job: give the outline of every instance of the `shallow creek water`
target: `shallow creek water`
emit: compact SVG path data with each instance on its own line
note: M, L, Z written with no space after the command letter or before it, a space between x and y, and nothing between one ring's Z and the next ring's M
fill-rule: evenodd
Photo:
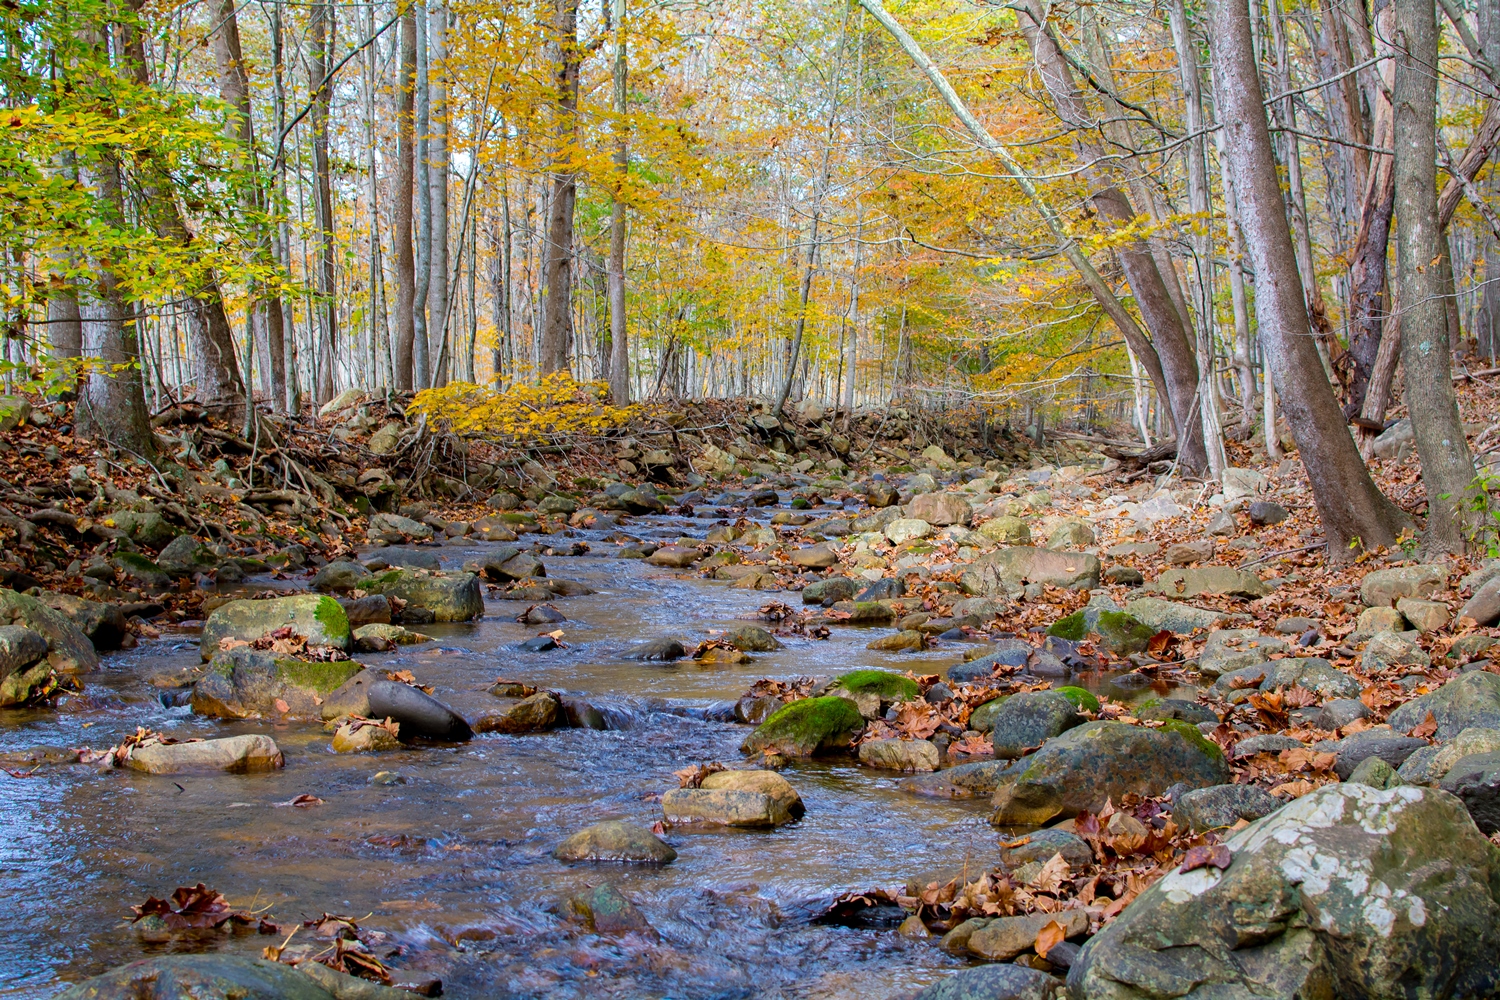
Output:
M559 863L549 853L568 833L608 817L650 824L661 816L655 796L677 785L674 769L715 760L734 766L747 727L703 720L707 709L738 697L756 678L835 673L865 665L935 673L962 658L955 644L920 655L873 653L864 644L886 630L840 628L826 641L787 639L786 648L738 665L661 664L621 661L618 654L636 641L669 635L698 640L775 598L795 603L797 596L742 590L618 558L589 531L597 555L545 558L550 575L589 583L598 593L559 601L568 648L535 655L513 647L539 630L513 621L525 604L490 599L480 622L423 627L437 642L358 658L374 667L411 670L440 699L471 718L493 702L485 687L499 676L585 697L606 713L612 728L514 736L484 734L461 746L431 746L377 755L335 755L320 725L256 720L223 724L162 705L141 677L147 668L198 662L196 636L170 632L129 652L109 655L70 711L0 713L0 748L110 746L140 724L180 737L269 732L285 752L286 769L270 774L161 777L75 765L44 767L24 780L0 775L0 960L0 997L47 997L69 982L160 950L220 948L254 955L273 938L219 935L168 945L142 943L124 921L129 905L200 881L287 924L327 912L354 916L407 949L392 965L439 973L450 997L877 998L904 996L961 964L925 942L907 942L886 926L842 926L808 922L819 903L847 890L900 885L910 878L994 865L998 847L983 804L915 798L895 790L899 775L858 768L848 761L799 763L784 771L806 801L806 817L774 832L673 830L667 837L680 856L667 867ZM580 935L551 911L562 897L607 880L633 898L661 936L657 943ZM701 536L711 520L637 519L629 530L643 537ZM484 553L482 543L438 549L447 569ZM311 809L278 806L303 792L325 800ZM405 784L377 786L369 778L382 769L402 774Z

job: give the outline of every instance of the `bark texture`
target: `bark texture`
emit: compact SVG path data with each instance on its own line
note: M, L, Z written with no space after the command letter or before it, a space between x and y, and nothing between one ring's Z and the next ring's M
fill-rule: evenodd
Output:
M568 369L573 330L571 313L574 216L577 183L571 162L577 138L577 112L581 55L578 43L578 0L555 0L553 28L557 51L556 96L557 134L544 271L545 299L538 360L540 372L545 374Z
M401 20L399 73L396 90L398 146L393 240L397 286L395 314L395 380L398 391L410 391L413 387L413 358L415 334L415 266L412 241L412 214L415 162L414 111L413 103L416 78L416 20L414 5L406 8Z

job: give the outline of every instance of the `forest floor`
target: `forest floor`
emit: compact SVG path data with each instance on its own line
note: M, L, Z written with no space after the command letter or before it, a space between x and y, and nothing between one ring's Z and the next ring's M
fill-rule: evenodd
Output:
M1232 470L1221 484L1185 480L1166 464L1135 468L1108 439L1077 434L1036 445L1013 431L898 408L849 420L806 406L778 421L745 401L687 402L652 411L629 434L522 449L455 437L407 420L398 401L347 396L314 419L269 419L250 441L188 406L158 417L163 456L154 462L111 455L71 437L67 405L34 402L13 413L0 432L0 583L70 615L105 650L195 627L220 606L255 593L244 580L297 581L340 561L374 561L381 547L481 541L503 546L504 556L475 564L491 597L548 606L560 592L510 560L581 554L585 531L616 558L645 560L656 572L764 592L760 629L696 632L661 657L734 662L763 642L818 640L837 630L874 626L873 654L949 654L942 673L907 665L910 689L831 676L774 676L755 682L734 707L733 721L757 726L752 763L789 773L832 733L790 732L766 720L786 705L832 694L854 703L864 719L842 742L867 766L914 773L901 786L914 796L993 800L1000 853L974 871L912 873L906 887L854 892L829 906L835 916L882 904L904 909L903 937L939 936L947 952L1059 976L1081 960L1078 944L1117 920L1144 891L1170 873L1227 869L1246 845L1234 835L1280 806L1338 784L1437 786L1462 755L1500 750L1500 684L1460 712L1441 693L1471 675L1500 673L1488 656L1500 633L1460 614L1481 606L1500 562L1483 554L1425 559L1413 537L1394 551L1328 553L1300 463L1231 443ZM1103 777L1064 761L1062 790L1009 761L1052 761L1065 733L1100 721L1124 725L1138 735L1182 731L1218 771L1150 742L1088 752ZM1415 456L1393 439L1371 468L1385 493L1418 519L1426 504ZM1500 413L1500 382L1488 378L1458 387L1465 415ZM31 688L31 699L63 704L80 686L61 669ZM389 982L385 968L339 950L334 966ZM702 527L667 540L641 529L668 515ZM724 764L704 759L678 774L693 791ZM1477 819L1493 805L1494 781L1465 800ZM1495 428L1474 425L1475 453L1495 447ZM114 606L118 634L106 638L96 605ZM1024 800L1012 790L1030 780L1041 790ZM1035 700L1057 690L1068 704Z

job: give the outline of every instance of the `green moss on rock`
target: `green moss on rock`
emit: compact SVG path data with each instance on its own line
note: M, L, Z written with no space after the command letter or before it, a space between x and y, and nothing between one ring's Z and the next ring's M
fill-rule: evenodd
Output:
M1057 621L1047 629L1047 635L1065 639L1076 642L1084 639L1088 631L1087 617L1085 611L1079 610Z
M1055 689L1071 702L1075 708L1084 709L1096 713L1100 710L1101 706L1097 698L1090 692L1082 688L1074 686L1065 686Z
M1177 734L1190 744L1212 759L1221 761L1225 759L1222 749L1214 742L1206 738L1196 726L1182 720L1165 720L1160 728Z
M920 689L916 682L910 678L887 671L872 669L859 669L843 675L837 680L835 687L856 694L874 692L886 701L908 701L916 699L920 693Z
M314 614L315 619L322 625L326 634L337 643L343 643L350 635L351 631L347 616L342 606L332 597L324 596L319 602Z
M361 665L351 660L327 662L313 662L287 658L277 660L281 675L287 684L315 691L321 696L326 695L339 687L362 669Z
M864 726L865 721L853 703L841 697L825 696L795 701L778 710L756 729L741 747L745 753L754 754L770 748L791 756L810 756L817 751L847 746Z

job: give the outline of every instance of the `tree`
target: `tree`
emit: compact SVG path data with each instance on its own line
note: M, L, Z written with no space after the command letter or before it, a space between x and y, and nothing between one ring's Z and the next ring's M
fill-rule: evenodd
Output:
M610 322L610 339L609 378L614 405L624 406L630 403L630 382L625 273L627 222L623 188L628 178L629 157L626 116L628 110L626 26L626 0L612 0L614 36L613 89L613 109L616 115L614 162L616 168L615 187L611 201L610 240L608 263L608 299Z
M448 144L449 114L447 94L447 24L448 12L446 0L435 0L429 12L430 40L428 67L430 98L430 135L427 158L428 164L427 194L431 221L429 264L430 275L427 302L429 321L429 356L444 357L448 334L449 300L449 157ZM431 375L434 386L447 384L446 370L433 370Z
M417 57L415 0L400 0L404 4L400 25L400 53L397 86L397 128L398 144L393 241L396 258L395 265L398 288L395 313L396 333L395 383L398 390L410 391L414 386L414 358L416 301L415 288L416 272L413 254L412 214L415 164L414 99Z
M1393 98L1394 118L1394 207L1397 226L1397 276L1401 306L1402 345L1401 352L1405 392L1428 501L1426 544L1429 549L1457 551L1464 547L1461 497L1474 478L1474 463L1465 437L1451 378L1446 281L1438 263L1448 252L1438 212L1435 162L1438 48L1438 35L1433 0L1393 0L1396 52Z
M1225 134L1231 177L1241 214L1242 232L1254 267L1257 315L1277 391L1310 483L1332 558L1344 558L1354 543L1370 546L1393 545L1405 516L1377 489L1348 431L1319 355L1311 326L1272 147L1261 82L1253 46L1247 0L1213 0L1209 34L1217 106Z
M310 16L311 54L309 65L309 89L312 95L312 115L315 207L318 237L319 259L317 286L319 297L319 318L316 344L317 400L322 403L332 399L335 392L334 375L334 346L338 322L335 279L334 213L330 172L328 135L333 69L329 54L335 45L337 26L331 3L321 2L313 4Z
M577 179L572 160L577 149L579 82L582 54L578 42L578 0L554 0L552 29L556 55L554 110L555 120L552 185L544 260L545 297L539 352L539 368L542 375L568 369L573 330L572 317L572 277L575 203L577 194Z

